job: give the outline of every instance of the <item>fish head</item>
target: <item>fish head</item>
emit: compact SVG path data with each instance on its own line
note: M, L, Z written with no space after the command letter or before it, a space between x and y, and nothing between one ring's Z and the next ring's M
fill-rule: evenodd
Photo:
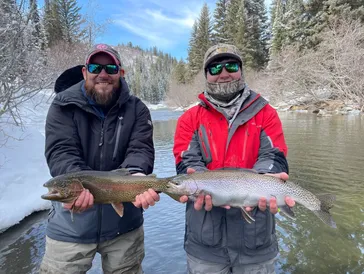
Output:
M191 196L198 194L199 190L197 185L195 181L187 175L186 174L182 174L171 178L168 182L167 187L167 191L174 194Z
M69 177L65 176L60 176L51 179L44 184L43 186L48 188L48 193L41 196L42 199L61 202L66 203L71 203L75 201L83 190L84 188L81 182L76 178Z

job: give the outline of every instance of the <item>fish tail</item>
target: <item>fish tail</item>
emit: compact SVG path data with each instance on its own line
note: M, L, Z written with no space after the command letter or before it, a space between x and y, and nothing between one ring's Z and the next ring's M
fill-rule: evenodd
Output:
M317 195L317 198L320 200L321 204L320 210L313 211L317 217L323 221L326 224L334 228L336 228L337 227L335 222L332 217L329 211L333 206L336 199L334 195L330 194L320 194L322 195Z

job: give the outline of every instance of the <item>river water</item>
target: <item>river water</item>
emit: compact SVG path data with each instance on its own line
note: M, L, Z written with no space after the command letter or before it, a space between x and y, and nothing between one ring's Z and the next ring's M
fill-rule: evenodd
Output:
M280 255L276 267L276 273L356 273L364 274L364 184L363 180L364 170L364 116L344 116L320 117L305 113L279 112L281 117L289 150L288 157L290 168L290 179L315 193L331 193L336 195L335 207L331 211L338 228L333 229L325 225L312 213L299 205L294 208L297 218L295 222L277 214L277 232L280 249ZM184 213L185 207L162 193L160 203L145 211L145 236L146 256L143 262L143 267L146 274L163 273L179 274L186 273L185 254L183 247L184 225ZM41 212L32 215L17 225L0 235L0 273L36 273L44 253L44 236L47 212ZM172 153L173 137L177 119L182 113L161 110L152 112L155 131L156 160L154 173L160 178L175 175L174 159ZM92 269L87 273L101 273L100 257L96 256Z

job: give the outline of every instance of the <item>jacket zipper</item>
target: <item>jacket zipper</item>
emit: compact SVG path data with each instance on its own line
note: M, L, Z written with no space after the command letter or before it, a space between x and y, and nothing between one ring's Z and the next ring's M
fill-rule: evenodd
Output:
M123 116L118 116L117 129L117 133L115 146L112 159L114 161L116 160L116 156L118 151L119 141L120 141L121 129L123 125Z
M99 145L101 151L100 154L100 170L103 170L102 166L103 160L103 153L104 135L104 123L105 119L102 119L101 125L101 129ZM102 205L98 205L98 212L99 218L98 223L97 238L97 242L99 243L101 239L101 231L102 213Z
M247 146L247 142L249 134L248 131L248 127L245 132L245 136L243 148L243 153L242 160L245 161L246 151Z

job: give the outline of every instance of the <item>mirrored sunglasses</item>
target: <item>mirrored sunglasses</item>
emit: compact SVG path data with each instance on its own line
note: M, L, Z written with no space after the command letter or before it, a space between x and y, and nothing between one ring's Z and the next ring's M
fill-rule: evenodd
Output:
M99 64L88 64L87 67L88 72L93 74L97 74L101 73L102 69L104 69L107 74L117 74L119 71L119 66L114 64L103 65Z
M234 73L238 71L240 66L239 62L230 61L228 62L216 63L211 65L207 67L207 69L211 75L215 76L221 73L224 67L225 67L226 71L230 73Z

